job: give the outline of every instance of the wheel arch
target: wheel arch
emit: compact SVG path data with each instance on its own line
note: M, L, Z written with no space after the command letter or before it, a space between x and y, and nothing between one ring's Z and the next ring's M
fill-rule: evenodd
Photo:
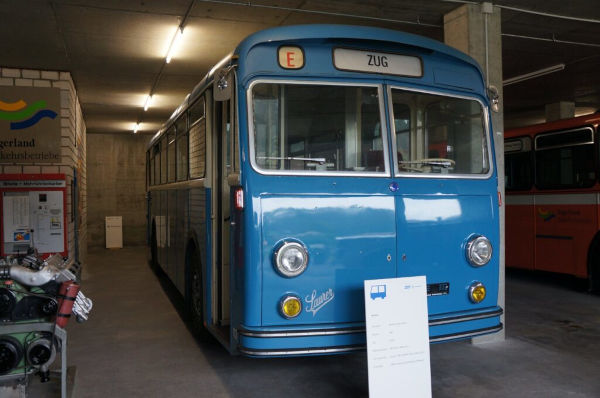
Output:
M188 238L186 242L185 251L185 297L183 297L187 300L189 294L191 269L191 254L195 251L197 255L198 260L200 264L202 283L204 288L203 290L204 300L206 300L206 268L203 254L199 242L198 237L195 231L190 231L188 234Z
M600 231L598 231L592 239L590 243L588 248L587 259L587 277L589 281L589 291L600 291Z

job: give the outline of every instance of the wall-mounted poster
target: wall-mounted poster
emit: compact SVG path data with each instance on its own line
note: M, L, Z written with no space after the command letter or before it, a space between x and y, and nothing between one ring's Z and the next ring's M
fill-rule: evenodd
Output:
M60 88L4 87L0 87L0 163L59 163L61 158Z

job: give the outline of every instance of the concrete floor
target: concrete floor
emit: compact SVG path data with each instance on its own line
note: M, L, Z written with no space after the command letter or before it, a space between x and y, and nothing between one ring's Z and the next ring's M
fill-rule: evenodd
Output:
M159 282L147 265L145 247L136 247L119 250L91 250L83 277L82 291L94 300L94 310L87 324L69 324L69 365L76 366L75 397L287 397L368 397L366 353L336 356L271 359L255 359L231 356L217 343L199 343L191 335ZM568 279L510 272L507 277L507 338L505 342L474 345L464 342L431 345L432 388L434 397L600 397L600 296L591 295L573 288ZM57 391L32 382L30 397L56 397Z

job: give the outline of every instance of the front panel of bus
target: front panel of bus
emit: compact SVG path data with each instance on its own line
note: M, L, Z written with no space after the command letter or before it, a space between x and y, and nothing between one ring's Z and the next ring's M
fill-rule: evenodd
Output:
M479 71L474 66L448 56L383 41L316 39L255 44L239 62L237 73L240 146L243 230L233 231L233 251L244 255L233 260L231 271L233 343L246 355L285 355L339 352L365 347L363 280L420 275L427 276L431 342L448 340L499 331L501 309L497 306L499 243L497 186L487 107Z

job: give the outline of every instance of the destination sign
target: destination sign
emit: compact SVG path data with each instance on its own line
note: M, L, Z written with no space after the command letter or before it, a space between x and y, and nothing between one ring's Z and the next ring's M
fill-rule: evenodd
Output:
M376 73L415 77L421 77L423 74L422 64L420 58L413 56L359 50L355 50L342 48L336 48L333 52L333 60L336 68L341 70Z

